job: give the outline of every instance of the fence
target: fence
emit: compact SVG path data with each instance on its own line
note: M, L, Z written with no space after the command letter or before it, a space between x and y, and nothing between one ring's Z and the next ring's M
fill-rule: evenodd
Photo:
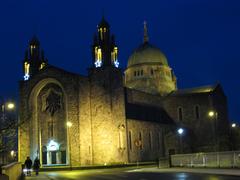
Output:
M240 166L240 151L229 151L225 152L218 152L204 153L184 154L171 155L171 166L180 167L218 167L235 168L239 168Z

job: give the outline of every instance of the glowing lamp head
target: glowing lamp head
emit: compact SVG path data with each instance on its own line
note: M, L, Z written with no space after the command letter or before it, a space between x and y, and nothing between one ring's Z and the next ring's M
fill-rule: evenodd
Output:
M213 117L215 115L214 111L209 111L208 115L210 116L208 117Z
M71 127L72 125L72 123L68 121L67 123L67 127Z
M10 154L13 158L15 152L12 150L10 153Z
M236 126L236 123L232 123L231 126L233 128L237 127Z
M7 103L7 109L11 109L10 110L15 108L15 104L11 102Z
M177 131L179 135L182 135L184 133L184 129L183 128L179 128Z

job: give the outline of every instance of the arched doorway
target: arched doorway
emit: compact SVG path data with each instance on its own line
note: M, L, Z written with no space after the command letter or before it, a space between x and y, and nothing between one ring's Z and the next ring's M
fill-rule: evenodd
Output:
M32 122L31 120L32 128L32 136L30 137L31 145L31 155L32 159L39 155L40 159L42 165L47 165L66 164L67 160L66 154L66 147L64 152L59 146L67 144L67 140L66 121L67 117L66 108L66 101L65 94L62 87L60 83L54 79L48 78L50 79L45 79L40 82L34 87L29 100L29 104L31 108L32 116ZM36 154L40 149L40 153Z

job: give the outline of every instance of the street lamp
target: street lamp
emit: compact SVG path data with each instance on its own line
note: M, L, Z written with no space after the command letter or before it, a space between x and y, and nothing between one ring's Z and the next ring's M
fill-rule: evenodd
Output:
M232 123L231 126L233 128L235 128L237 126L236 123Z
M67 130L68 140L69 154L69 160L70 170L72 170L71 155L71 142L70 129L72 126L72 124L69 120L67 123Z
M182 148L183 144L182 141L182 137L184 133L184 129L183 128L179 128L177 131L178 135L179 135L180 145L180 153L184 152L183 151L183 146Z
M5 105L7 105L7 109L10 110L14 109L15 108L15 104L11 102L9 102Z
M181 135L183 134L184 130L183 128L179 128L178 130L178 134Z
M208 116L213 119L213 131L214 137L215 151L217 151L219 147L217 146L219 146L218 142L217 127L218 115L219 114L215 111L212 110L208 112Z

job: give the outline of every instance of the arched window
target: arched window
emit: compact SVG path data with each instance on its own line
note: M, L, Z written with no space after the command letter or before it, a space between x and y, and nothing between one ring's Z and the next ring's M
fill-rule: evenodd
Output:
M182 107L178 107L178 120L181 121L183 120L183 108Z
M195 115L196 119L199 119L200 115L200 109L199 105L196 105L195 108Z
M149 149L152 149L152 132L149 132Z
M143 149L143 145L142 134L143 133L139 132L139 140L141 143L141 144L139 148L141 151Z
M153 69L151 69L151 75L155 74L154 73Z
M132 150L132 132L130 130L128 135L129 137L129 149Z
M138 69L137 74L138 77L140 75L140 71Z

